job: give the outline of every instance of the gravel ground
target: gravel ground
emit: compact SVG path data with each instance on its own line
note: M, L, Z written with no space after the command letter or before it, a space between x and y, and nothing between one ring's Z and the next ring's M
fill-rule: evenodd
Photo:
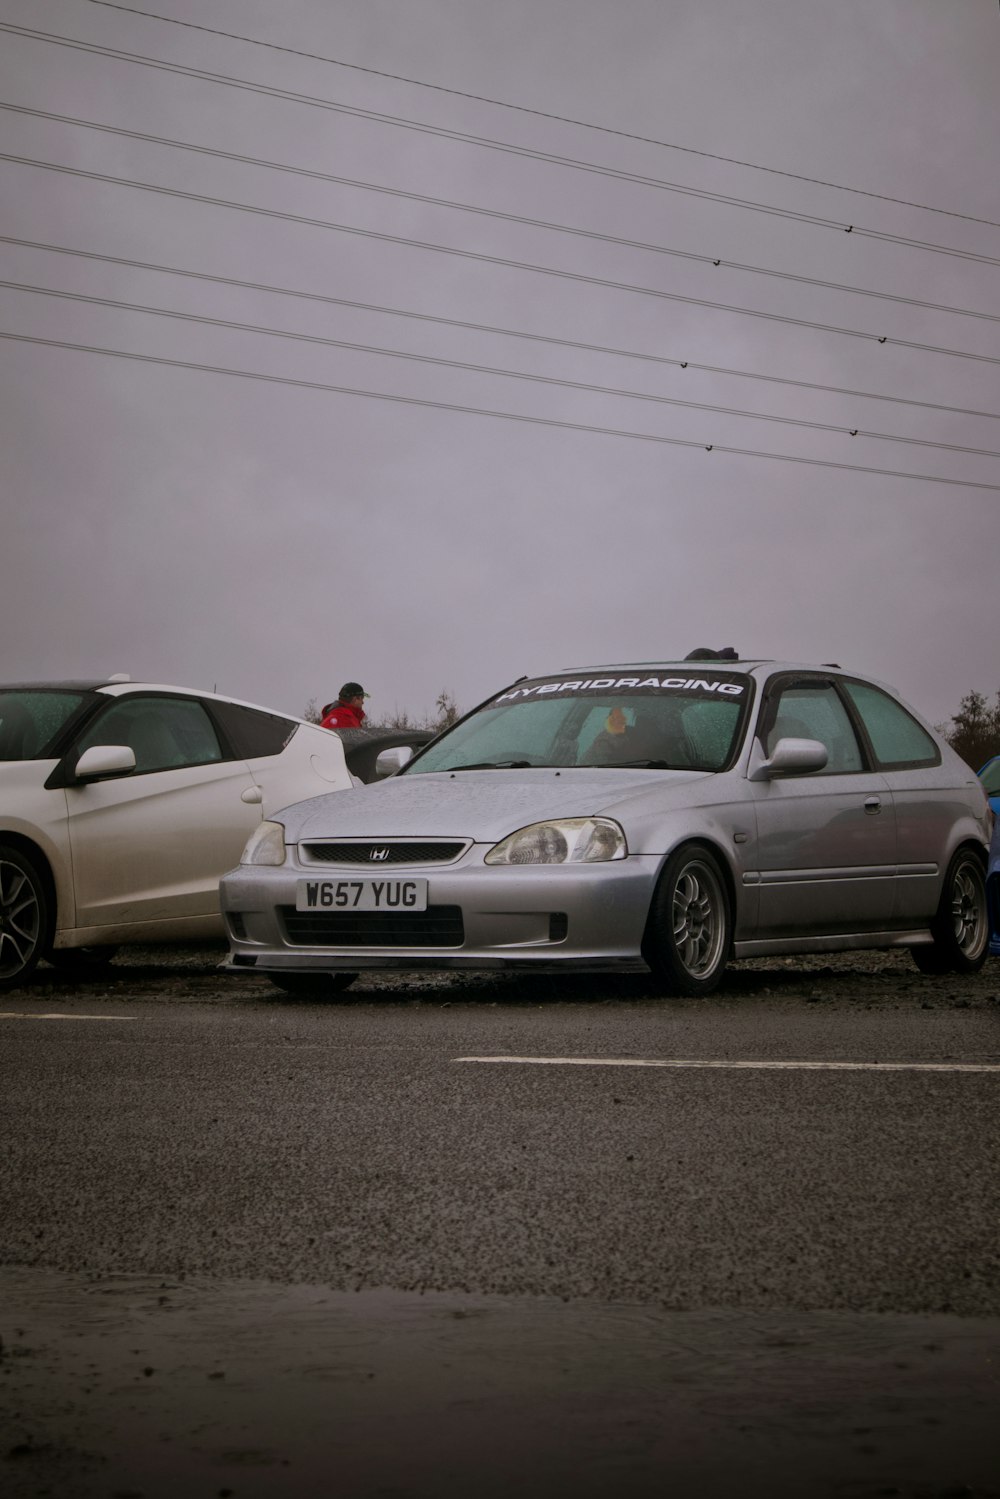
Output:
M978 975L937 977L920 974L905 949L748 960L731 964L722 988L708 999L664 998L646 975L527 976L510 974L365 974L330 1003L352 1005L369 1003L428 1004L480 1003L518 1005L560 1001L608 1003L623 999L684 1007L724 1006L763 997L782 1002L870 1007L895 1003L911 1008L981 1008L1000 1005L1000 959L989 959ZM173 1002L252 1002L273 999L289 1002L262 976L221 972L227 949L222 945L124 947L108 968L88 976L72 975L42 965L30 985L16 992L16 998L112 998L119 1001L167 999Z

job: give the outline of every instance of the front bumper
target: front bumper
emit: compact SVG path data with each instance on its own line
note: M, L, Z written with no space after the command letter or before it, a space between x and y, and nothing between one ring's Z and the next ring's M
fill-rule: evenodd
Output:
M392 872L428 879L428 905L458 913L444 942L425 937L417 944L405 945L405 928L397 928L391 944L345 945L338 940L291 939L284 911L294 907L296 883L307 872L292 859L283 867L243 866L224 877L219 893L230 945L229 970L294 973L320 971L489 969L573 970L646 969L640 947L661 860L648 855L589 865L486 866L482 861L486 848L473 848L455 865L409 866ZM324 877L357 877L357 868L341 870L326 866Z

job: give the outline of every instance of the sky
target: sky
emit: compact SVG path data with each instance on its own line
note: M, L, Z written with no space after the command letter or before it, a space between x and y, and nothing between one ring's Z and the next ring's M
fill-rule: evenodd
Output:
M138 0L132 9L88 0L0 0L0 445L0 681L131 674L134 679L205 688L298 715L354 678L367 688L371 718L431 716L443 691L464 711L518 677L589 664L678 658L696 647L734 646L742 657L835 663L891 684L931 722L946 723L969 690L1000 690L994 548L1000 504L1000 5L986 0L226 0Z

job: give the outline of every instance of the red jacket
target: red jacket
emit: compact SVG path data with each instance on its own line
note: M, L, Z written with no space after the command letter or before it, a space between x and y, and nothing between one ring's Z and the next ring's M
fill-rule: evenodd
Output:
M321 726L328 729L349 728L362 728L366 716L365 711L350 704L338 702L325 713L321 721Z

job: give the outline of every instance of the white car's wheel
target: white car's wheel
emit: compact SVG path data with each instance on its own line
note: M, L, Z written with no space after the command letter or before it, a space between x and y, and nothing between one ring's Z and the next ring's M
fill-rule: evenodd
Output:
M716 856L707 848L692 845L678 850L667 862L653 898L643 949L644 958L669 991L694 996L712 992L720 983L730 952L732 932L731 905L726 881Z
M0 991L16 987L27 979L44 953L48 943L50 922L49 902L42 874L30 855L17 845L0 841Z

